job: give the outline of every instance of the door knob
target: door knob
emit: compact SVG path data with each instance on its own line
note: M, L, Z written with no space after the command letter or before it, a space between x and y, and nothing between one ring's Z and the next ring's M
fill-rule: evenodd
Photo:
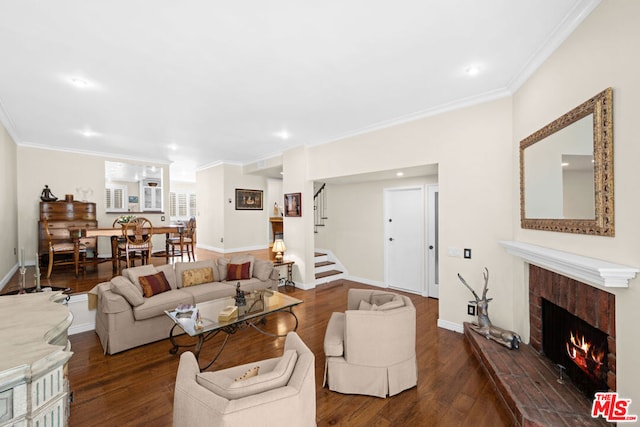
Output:
M394 239L393 238L389 238L389 240L391 243Z
M429 245L429 249L432 250L434 249L434 246L433 245Z

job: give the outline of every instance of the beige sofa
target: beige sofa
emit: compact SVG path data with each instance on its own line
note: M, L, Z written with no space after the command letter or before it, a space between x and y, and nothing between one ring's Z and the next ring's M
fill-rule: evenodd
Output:
M392 396L417 385L416 332L416 311L411 299L405 296L384 291L359 289L350 289L348 293L348 307L344 313L333 313L329 321L325 335L324 348L326 359L325 376L323 386L328 383L330 390L348 394L361 394L381 397Z
M131 348L167 338L173 323L163 311L176 308L180 304L194 304L218 298L235 295L238 282L243 291L251 291L261 289L278 290L279 274L270 261L255 259L250 255L240 255L230 259L222 258L192 262L178 262L159 266L145 265L122 270L122 276L116 276L111 281L99 284L90 293L97 295L96 330L105 353L114 354ZM143 289L140 283L140 277L148 277L162 271L170 286L170 290L147 297L143 296ZM228 264L238 265L250 263L248 280L227 280ZM190 286L182 286L185 277L191 280L195 273L209 270L213 277L213 281Z
M290 426L304 427L316 425L315 356L295 332L290 332L286 338L283 355L276 358L264 360L213 372L201 372L192 352L184 352L181 357L175 384L173 416L174 426L183 427L216 426L220 427L245 426L271 426L275 427ZM257 375L247 378L247 373L257 368Z

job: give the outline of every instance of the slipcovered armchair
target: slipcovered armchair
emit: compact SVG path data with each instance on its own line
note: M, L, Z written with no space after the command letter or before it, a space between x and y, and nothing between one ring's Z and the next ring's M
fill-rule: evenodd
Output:
M325 335L324 348L326 359L323 387L328 383L330 390L348 394L361 394L381 397L392 396L417 385L417 365L415 345L416 339L416 315L415 308L410 298L391 292L361 289L350 289L348 293L348 307L344 313L333 313L329 321Z
M212 372L201 372L193 353L187 351L181 355L175 386L174 401L174 426L216 426L220 427L241 426L316 426L315 356L295 332L290 332L286 338L283 356Z

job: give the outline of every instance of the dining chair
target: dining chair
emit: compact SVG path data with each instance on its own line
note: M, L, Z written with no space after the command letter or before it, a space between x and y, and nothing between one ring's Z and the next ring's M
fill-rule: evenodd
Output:
M126 223L122 224L123 242L118 242L118 266L120 263L120 254L124 253L127 268L131 267L131 262L133 259L132 253L141 252L143 264L151 262L152 243L153 227L152 223L147 219L143 217L136 217L131 219Z
M181 262L183 259L184 248L185 249L188 257L188 261L195 261L196 228L196 217L191 217L187 222L181 236L168 237L167 242L171 248L171 257L175 258L175 249L177 245L180 250L180 254Z
M51 276L52 270L54 265L74 265L76 278L78 275L80 267L86 260L87 246L79 241L74 241L71 236L70 231L66 228L50 228L49 224L47 220L43 220L44 230L48 245L48 258L47 279Z

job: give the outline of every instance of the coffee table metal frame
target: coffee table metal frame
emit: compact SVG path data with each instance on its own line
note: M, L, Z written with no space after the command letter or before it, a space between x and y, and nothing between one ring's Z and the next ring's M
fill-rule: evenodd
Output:
M227 297L196 304L199 310L203 325L200 329L196 329L194 321L190 318L188 313L180 313L175 310L168 310L164 313L172 319L174 323L169 333L169 339L172 345L170 354L176 354L180 347L195 347L194 354L198 361L204 342L213 338L222 332L226 334L222 343L211 361L205 366L200 368L201 372L207 369L219 358L230 336L234 334L239 330L250 327L265 335L276 337L285 337L286 335L275 334L265 331L256 325L259 323L264 324L268 315L280 312L289 313L295 320L295 325L292 331L296 331L298 326L298 319L292 309L303 301L273 290L263 290L255 292L247 293L247 305L239 307L237 318L226 322L218 322L218 315L224 308L235 304L235 297ZM180 327L186 334L197 339L196 344L178 344L175 340L174 333L175 327ZM256 295L262 295L262 298L255 298ZM262 308L259 307L262 300Z

